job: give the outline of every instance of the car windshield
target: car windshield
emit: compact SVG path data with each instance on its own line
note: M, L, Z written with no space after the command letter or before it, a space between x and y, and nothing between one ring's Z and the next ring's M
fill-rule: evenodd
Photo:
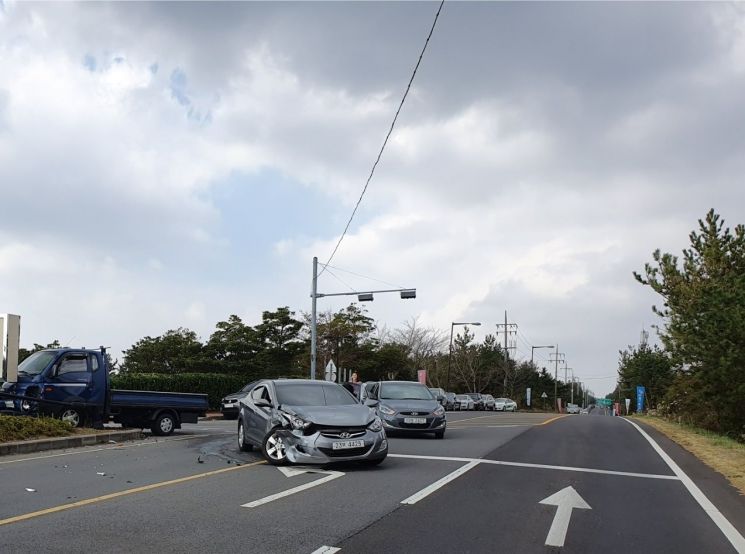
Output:
M383 383L381 386L380 399L403 400L433 400L432 394L424 385L417 383Z
M278 383L276 386L278 401L280 405L304 406L328 406L351 405L358 404L357 400L347 391L341 386L334 384L327 384L321 385L302 383Z
M478 393L469 393L468 396L475 400L481 398L481 395Z
M56 357L58 352L48 351L39 351L24 360L18 367L18 373L28 375L39 375Z
M463 401L461 400L468 400L469 398L467 396L463 395L458 395L457 394L456 399Z

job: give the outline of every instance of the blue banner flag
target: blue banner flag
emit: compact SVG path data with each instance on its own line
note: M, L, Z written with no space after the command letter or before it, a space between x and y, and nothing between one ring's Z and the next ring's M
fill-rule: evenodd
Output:
M642 412L644 408L644 404L645 388L644 386L636 386L636 412Z

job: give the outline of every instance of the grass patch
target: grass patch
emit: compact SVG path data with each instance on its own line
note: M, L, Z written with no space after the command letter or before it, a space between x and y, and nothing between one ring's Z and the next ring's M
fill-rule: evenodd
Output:
M699 428L685 424L674 423L656 416L643 416L635 415L634 418L643 421L661 432L693 454L706 464L726 477L741 493L745 495L745 445L730 438Z
M67 423L60 420L49 418L41 418L18 416L8 416L0 415L0 443L15 441L48 437L57 437L70 435L74 433L74 429Z

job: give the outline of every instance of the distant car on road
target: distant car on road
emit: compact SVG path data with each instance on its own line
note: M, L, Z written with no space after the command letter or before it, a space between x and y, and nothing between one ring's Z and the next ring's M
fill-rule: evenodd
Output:
M238 446L241 451L248 451L258 447L268 462L273 465L281 465L288 462L322 464L345 461L357 461L370 465L377 465L386 458L388 451L387 438L380 418L368 406L361 404L344 388L334 383L312 380L280 379L259 381L247 396L240 400L240 410L238 426Z
M474 408L472 409L479 410L484 410L484 404L482 396L480 393L467 393L467 394L474 402Z
M446 403L446 392L441 388L429 388L429 390L438 402L444 407Z
M483 401L485 411L486 410L495 410L495 399L492 395L488 394L485 394L481 396Z
M458 410L475 410L475 404L473 400L470 396L465 394L456 395L456 401L458 404Z
M445 396L446 397L445 406L446 410L455 410L459 409L459 403L456 399L456 394L452 392L447 392Z
M506 398L497 398L495 401L495 409L498 411L510 411L515 412L517 409L517 404L513 400Z
M377 410L387 434L398 432L419 433L433 433L437 439L443 439L446 428L446 420L445 409L435 398L427 387L417 382L403 381L383 381L367 385L370 399L378 401Z
M578 405L572 403L568 403L567 406L567 414L578 414L580 413L580 409Z
M239 412L239 401L249 393L258 381L253 381L242 388L238 391L225 396L221 401L221 412L224 419L232 420L237 419Z

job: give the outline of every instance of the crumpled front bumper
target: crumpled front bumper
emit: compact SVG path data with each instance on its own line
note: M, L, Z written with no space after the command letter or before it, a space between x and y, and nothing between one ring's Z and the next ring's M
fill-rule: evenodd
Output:
M388 449L388 442L384 431L374 432L367 429L364 435L345 439L324 436L320 431L306 436L300 431L286 429L279 432L285 444L287 458L291 463L308 464L324 464L338 462L373 460L387 457ZM351 449L333 450L333 443L346 440L364 440L364 447Z

